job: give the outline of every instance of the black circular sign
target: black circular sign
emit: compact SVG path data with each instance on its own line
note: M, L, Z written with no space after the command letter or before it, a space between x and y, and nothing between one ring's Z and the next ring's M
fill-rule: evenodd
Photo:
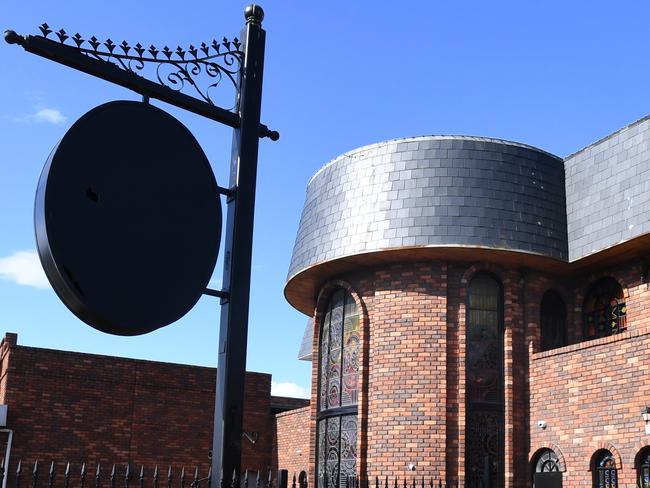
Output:
M129 101L114 101L94 108L77 121L53 150L41 174L36 195L35 226L38 251L48 279L61 300L77 317L98 330L117 335L137 335L152 331L178 320L193 307L206 287L216 264L221 232L221 205L215 178L204 152L186 127L166 112L149 104Z

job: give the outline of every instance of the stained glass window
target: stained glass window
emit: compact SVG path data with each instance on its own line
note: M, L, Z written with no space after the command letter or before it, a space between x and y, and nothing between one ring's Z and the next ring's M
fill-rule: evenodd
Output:
M541 350L544 351L560 347L566 345L566 308L564 302L558 293L553 290L549 290L544 295L541 304L540 318L541 338Z
M503 486L504 420L503 365L503 324L502 313L503 301L500 285L494 278L486 274L476 275L469 285L466 336L466 455L465 460L467 481L465 486L473 488L488 486L493 487Z
M321 326L319 357L319 373L317 470L318 488L341 488L347 486L348 477L356 475L358 378L360 346L359 313L352 296L342 288L333 293L325 309Z
M606 450L602 450L596 453L594 475L594 488L618 488L618 480L616 463L610 451Z
M611 278L602 278L596 282L590 287L585 299L583 307L584 337L586 340L609 336L624 331L626 326L626 308L622 289L618 282Z

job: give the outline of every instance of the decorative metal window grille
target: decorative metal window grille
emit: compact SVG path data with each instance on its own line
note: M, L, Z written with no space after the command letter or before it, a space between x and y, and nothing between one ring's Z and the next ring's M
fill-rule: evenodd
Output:
M602 278L592 285L588 292L583 305L584 338L588 340L607 336L619 333L626 329L626 308L622 289L616 280L609 278Z
M467 319L466 344L466 385L467 403L466 426L466 459L467 487L498 487L503 485L504 420L503 367L503 300L499 283L489 275L479 275L470 282Z
M566 308L564 302L558 293L553 290L549 290L544 295L541 304L540 322L541 336L541 350L544 351L560 347L566 345Z
M646 446L638 454L637 468L638 488L650 488L650 447Z
M603 450L596 459L594 474L594 488L618 488L618 480L616 464L611 452L607 450Z
M359 312L351 295L342 288L333 293L327 305L321 327L319 358L319 375L317 463L318 488L345 488L348 477L356 476L358 378L360 346Z
M535 468L535 473L558 472L560 471L559 459L553 450L549 449L545 449L539 456L536 463Z

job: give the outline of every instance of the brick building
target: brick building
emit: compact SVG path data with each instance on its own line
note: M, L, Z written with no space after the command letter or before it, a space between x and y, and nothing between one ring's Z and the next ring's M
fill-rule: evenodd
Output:
M285 290L288 301L310 318L300 356L313 362L311 407L277 419L283 440L300 425L309 431L309 480L319 488L344 486L344 476L420 476L446 479L455 486L480 487L574 486L623 487L650 486L650 409L650 355L650 291L647 284L650 259L650 120L646 117L563 159L527 145L494 139L459 136L429 136L388 141L353 150L324 165L309 182Z
M191 477L195 468L205 477L210 466L209 453L212 442L216 370L212 368L174 364L37 348L18 345L16 334L7 333L0 346L0 404L7 405L7 426L1 433L5 456L9 450L10 470L12 477L18 461L22 460L28 472L35 461L57 463L60 477L65 462L71 462L77 475L79 466L85 461L94 468L98 462L108 470L114 464L148 468L148 477L156 464L165 474L171 465L177 474L184 466ZM242 441L242 465L244 469L268 471L277 469L278 458L274 451L276 417L292 409L302 409L309 404L308 400L271 396L271 374L247 372L245 386L244 437ZM8 445L10 431L13 437Z

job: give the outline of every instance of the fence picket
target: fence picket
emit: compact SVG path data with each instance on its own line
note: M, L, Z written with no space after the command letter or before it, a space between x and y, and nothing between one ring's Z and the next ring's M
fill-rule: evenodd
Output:
M19 460L16 472L16 481L15 486L16 488L20 488L20 482L22 471L22 460Z
M36 488L38 480L38 461L35 461L32 472L32 488Z

